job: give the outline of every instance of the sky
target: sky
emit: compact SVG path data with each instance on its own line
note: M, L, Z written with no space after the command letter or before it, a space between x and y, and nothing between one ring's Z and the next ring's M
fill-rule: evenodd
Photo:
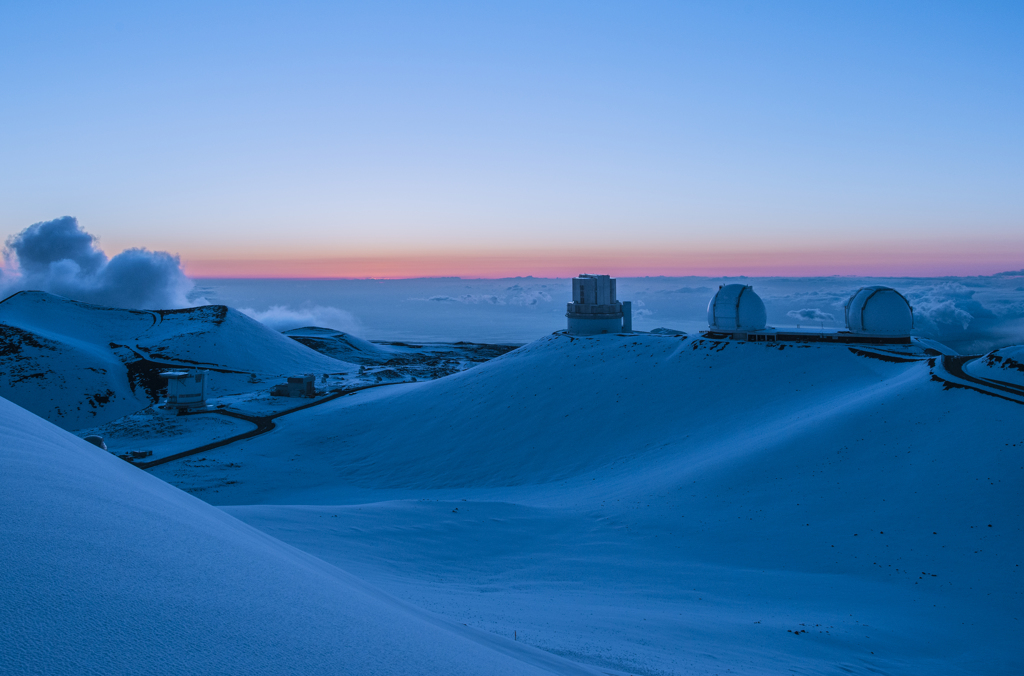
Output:
M620 275L981 275L1024 268L1024 4L1011 2L663 2L445 2L1 3L0 24L0 237L11 238L36 223L73 215L108 257L137 246L176 254L190 277L278 277L567 276L590 271Z

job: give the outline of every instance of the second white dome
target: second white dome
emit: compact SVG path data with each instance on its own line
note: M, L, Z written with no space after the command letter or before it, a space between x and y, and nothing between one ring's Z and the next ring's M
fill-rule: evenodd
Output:
M894 336L909 336L913 327L913 310L904 296L894 289L883 286L862 287L851 296L846 305L845 311L847 326L852 333Z
M711 330L730 331L762 331L766 325L766 311L764 303L749 285L730 284L721 286L709 303L708 310L708 323Z

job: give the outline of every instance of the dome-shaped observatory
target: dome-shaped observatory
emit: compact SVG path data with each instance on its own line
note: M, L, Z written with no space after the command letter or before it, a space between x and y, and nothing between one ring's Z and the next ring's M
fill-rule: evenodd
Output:
M766 328L766 312L764 303L749 285L730 284L721 286L708 305L708 323L711 331L760 331Z
M847 327L851 333L908 337L913 329L913 310L906 298L896 290L885 286L862 287L852 295L846 304L845 313Z

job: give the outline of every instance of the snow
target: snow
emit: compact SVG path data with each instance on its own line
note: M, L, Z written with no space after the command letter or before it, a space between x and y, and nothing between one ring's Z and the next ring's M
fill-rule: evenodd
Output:
M306 327L281 334L228 307L212 306L163 311L123 310L82 303L40 292L20 292L0 303L0 395L67 429L97 428L138 412L157 402L167 387L161 371L209 369L207 400L259 415L294 407L295 402L267 396L271 386L291 376L314 373L321 389L349 388L382 383L432 379L467 369L515 346L465 343L375 344L333 329Z
M398 601L337 568L270 537L61 430L7 401L0 400L0 527L5 542L0 551L0 651L4 673L291 674L582 674L595 672L548 653L446 620Z
M302 328L287 330L282 333L292 338L303 339L303 345L313 343L327 347L329 349L313 348L343 360L359 364L380 362L394 356L395 351L385 346L378 345L344 332L322 327L302 327Z
M1015 673L1024 668L1018 646L1024 555L1019 487L1024 476L1021 404L938 383L925 350L913 344L889 351L822 344L756 344L656 334L576 338L557 333L470 370L440 380L378 388L279 419L277 430L209 453L203 463L170 463L153 472L282 540L353 573L399 598L454 620L601 668L628 673L899 673Z
M151 401L144 389L134 387L127 368L116 352L102 346L73 338L40 333L5 323L4 306L0 304L0 395L18 403L39 415L70 428L97 424L126 415L149 405Z
M94 434L103 438L109 452L119 456L134 452L139 453L149 451L152 455L145 458L146 462L166 457L197 446L196 439L202 439L206 442L228 438L256 428L253 423L225 416L209 413L178 416L159 412L152 407L100 426L75 430L74 434L81 438Z
M981 358L968 363L964 368L967 373L976 377L996 380L1011 383L1020 387L1024 387L1024 346L1018 345L992 351Z
M153 450L153 460L252 429L252 424L209 412L180 418L157 415L141 365L211 368L217 405L261 416L311 402L268 396L270 381L299 372L331 373L327 387L423 378L361 391L276 418L274 430L143 472L5 401L0 403L0 651L15 672L274 673L345 673L815 673L986 674L1024 671L1019 647L1024 549L1019 491L1024 472L1019 369L1024 347L1003 348L963 366L968 376L1010 383L998 390L951 374L966 357L944 361L945 346L925 338L896 346L726 342L673 332L576 337L557 332L515 350L483 343L385 344L314 326L279 334L224 306L158 312L113 310L25 292L0 303L2 394L84 435L101 434L114 453Z
M74 301L41 292L20 292L0 303L0 332L5 340L0 359L6 377L0 377L0 395L69 430L100 425L150 406L166 383L158 374L168 366L211 369L210 396L238 394L268 387L249 380L252 373L263 379L278 379L302 373L352 373L359 367L316 352L228 307L216 306L157 311L120 310Z

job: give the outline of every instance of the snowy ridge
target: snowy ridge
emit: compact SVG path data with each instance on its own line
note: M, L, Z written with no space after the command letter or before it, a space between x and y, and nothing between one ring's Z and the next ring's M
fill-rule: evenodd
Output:
M357 367L311 350L226 306L209 306L176 310L145 311L116 309L83 303L41 292L26 291L0 302L0 336L3 340L0 363L6 377L0 377L0 395L67 429L99 424L131 413L152 404L164 383L157 375L164 366L208 368L222 372L212 379L214 393L246 391L244 383L251 373L264 378L309 373L334 373L350 371Z
M372 488L512 486L555 482L600 467L642 457L645 463L699 451L704 443L716 459L734 447L729 439L768 436L791 425L813 428L810 410L847 410L853 401L872 398L890 386L892 377L909 369L927 377L926 355L906 346L900 356L867 356L869 351L824 344L754 344L667 335L610 336L579 338L557 333L463 373L428 383L398 386L387 391L350 399L343 417L334 404L309 414L295 434L310 445L301 468L321 478L326 471ZM381 416L403 421L399 424L381 424ZM335 440L329 447L319 440L328 436ZM295 483L281 490L295 491Z
M530 647L450 623L391 598L338 569L278 541L112 457L6 401L0 401L0 530L5 534L0 556L0 648L5 673L283 674L591 674L596 672Z
M215 451L201 462L162 466L155 474L216 504L263 530L353 572L403 599L505 636L517 627L522 641L587 663L627 673L790 673L1015 673L1023 667L1017 647L1023 598L1024 528L1018 489L1024 479L1024 405L936 380L937 357L914 345L862 349L827 344L748 343L664 335L610 335L576 339L559 332L475 368L440 380L376 389L298 413L265 436Z
M54 422L59 422L69 428L75 428L95 421L101 423L133 412L150 404L152 400L133 378L117 353L100 345L48 333L40 333L0 322L0 396L13 401Z
M965 367L966 372L978 378L991 379L1011 383L1020 387L1024 387L1024 346L1012 346L993 351L976 360L972 360Z

